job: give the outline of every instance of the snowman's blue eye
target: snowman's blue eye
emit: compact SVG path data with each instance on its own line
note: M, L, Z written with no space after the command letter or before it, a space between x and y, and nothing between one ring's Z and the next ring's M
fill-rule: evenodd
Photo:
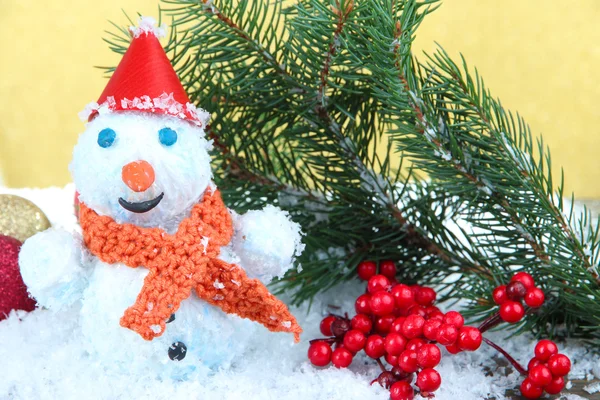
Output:
M114 142L116 138L116 133L113 129L109 128L105 128L99 132L97 142L99 146L103 148L107 148L111 146Z
M166 127L159 130L159 139L160 143L166 146L170 146L177 142L177 132L170 128Z

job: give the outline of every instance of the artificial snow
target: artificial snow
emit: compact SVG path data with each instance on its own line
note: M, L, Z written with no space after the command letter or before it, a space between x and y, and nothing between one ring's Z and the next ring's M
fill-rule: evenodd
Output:
M131 32L135 38L139 37L142 34L152 34L158 38L162 38L166 36L167 27L164 23L158 26L156 20L152 17L140 16L139 20L139 24L137 27L133 26L129 27Z
M340 370L333 367L315 368L306 360L309 339L320 337L319 322L328 312L353 312L355 297L364 291L364 282L351 282L340 285L328 292L318 295L310 307L306 304L292 310L304 330L301 343L295 345L290 334L272 333L252 322L252 329L239 332L247 338L245 345L232 348L233 363L227 368L216 368L190 380L169 377L160 379L147 374L115 370L113 360L123 354L113 354L120 346L115 337L105 336L99 326L94 338L104 344L104 354L91 354L88 335L95 334L80 323L81 303L77 302L57 313L39 308L31 313L12 312L8 319L0 322L0 399L153 399L251 400L256 399L314 400L360 399L365 400L388 400L390 393L377 385L369 386L369 382L379 374L378 367L361 353L349 369ZM504 363L495 351L483 344L479 351L452 356L444 352L439 370L443 383L435 398L439 400L478 400L488 398L505 399L506 390L518 388L522 378ZM0 193L11 193L30 199L44 211L53 225L75 233L78 229L73 212L73 185L62 189L53 188L41 190L0 188ZM583 342L569 341L559 344L560 351L568 355L574 364L569 379L592 379L600 374L597 356ZM529 336L519 336L508 340L503 333L486 333L487 337L497 342L524 364L532 357L535 341ZM178 362L168 359L165 346L164 369ZM576 400L584 397L569 394L562 398ZM113 293L104 293L105 301L110 303ZM122 273L134 273L138 269L125 268ZM128 356L134 358L138 355L132 350ZM597 390L592 383L587 391Z

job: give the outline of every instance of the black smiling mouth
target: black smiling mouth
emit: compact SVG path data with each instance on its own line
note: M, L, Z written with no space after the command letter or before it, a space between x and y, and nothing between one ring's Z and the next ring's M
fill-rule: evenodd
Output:
M151 200L140 202L129 202L120 197L118 200L119 204L125 209L131 212L136 213L144 213L149 211L156 207L161 201L164 196L164 192L157 197Z

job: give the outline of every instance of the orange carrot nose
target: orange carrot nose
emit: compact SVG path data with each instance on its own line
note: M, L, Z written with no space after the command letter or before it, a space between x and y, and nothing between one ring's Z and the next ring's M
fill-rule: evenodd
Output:
M129 163L122 168L122 180L129 188L136 192L142 192L148 189L155 181L155 173L153 167L146 161L140 160Z

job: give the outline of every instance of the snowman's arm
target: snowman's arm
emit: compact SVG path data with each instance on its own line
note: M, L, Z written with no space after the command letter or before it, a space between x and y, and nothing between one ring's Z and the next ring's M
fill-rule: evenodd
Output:
M65 230L51 228L33 236L25 241L19 253L19 262L21 274L31 296L35 298L38 304L52 310L57 311L71 304L81 297L83 290L87 284L88 271L83 266L83 258L85 254L81 240Z
M232 242L232 248L249 277L258 279L267 284L275 277L282 277L294 264L295 258L301 254L304 247L301 241L301 234L300 226L289 218L288 214L277 207L269 205L262 210L250 211L243 215L233 214L235 232Z

